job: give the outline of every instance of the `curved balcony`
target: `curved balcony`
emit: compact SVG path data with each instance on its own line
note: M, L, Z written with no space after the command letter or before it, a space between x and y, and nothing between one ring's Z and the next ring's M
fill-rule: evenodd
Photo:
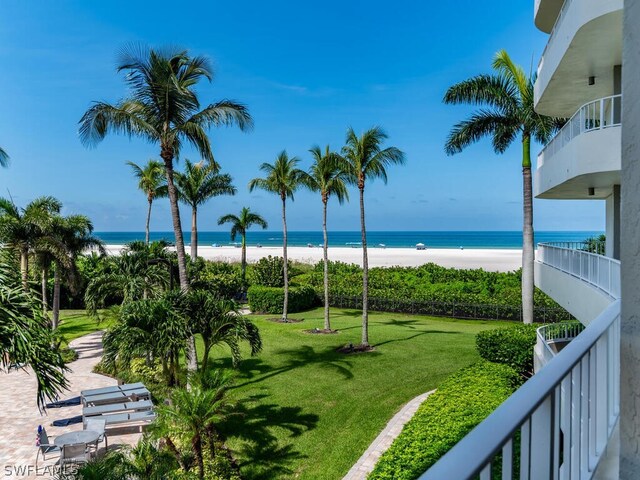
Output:
M605 198L611 194L612 185L620 183L621 157L621 149L622 95L614 95L601 98L585 104L570 118L538 155L535 186L535 195L539 198L591 199Z
M585 329L584 325L578 322L566 322L544 325L538 328L536 332L537 336L537 341L534 350L534 370L536 373L551 361L556 356L575 338Z
M536 82L534 88L534 102L536 110L542 114L560 117L569 117L578 105L590 98L608 95L614 92L613 77L613 67L622 63L622 18L623 0L565 0L557 15L547 43L538 65ZM587 78L594 76L596 81L590 85Z
M534 9L534 21L537 28L546 33L550 33L552 30L558 16L564 3L563 0L535 0Z

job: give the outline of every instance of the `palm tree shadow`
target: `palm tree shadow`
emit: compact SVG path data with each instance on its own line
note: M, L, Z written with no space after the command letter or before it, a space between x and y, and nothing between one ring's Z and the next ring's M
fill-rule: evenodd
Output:
M387 340L376 344L373 346L375 347L387 344L400 342L409 340L428 334L458 334L461 332L451 331L429 330L423 330L404 338L400 338Z
M274 429L287 431L290 437L296 437L307 431L316 427L319 418L317 414L304 413L300 407L283 407L275 404L261 403L268 395L262 394L251 396L237 405L235 414L224 420L218 427L224 438L234 437L240 440L240 446L235 449L240 458L239 465L243 472L243 478L258 479L266 479L277 478L283 475L293 473L290 464L295 460L301 459L305 456L293 448L293 444L279 444L278 439L274 434Z

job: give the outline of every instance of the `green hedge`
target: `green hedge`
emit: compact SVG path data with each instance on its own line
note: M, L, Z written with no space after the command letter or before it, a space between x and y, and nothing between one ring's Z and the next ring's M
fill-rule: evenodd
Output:
M284 299L284 289L276 287L269 287L254 285L249 288L247 292L247 298L251 312L262 313L270 313L274 314L282 312ZM293 313L311 309L319 302L313 288L309 286L302 286L300 287L290 287L288 309L289 313Z
M480 332L476 335L476 347L478 352L482 358L489 361L508 365L515 369L519 374L526 378L533 374L533 350L536 343L536 333L537 325L524 325L487 330Z
M372 480L415 480L477 425L490 414L517 389L521 382L519 374L508 366L485 362L480 362L455 373L446 379L438 388L419 408L415 415L407 424L388 450L382 455L375 468L368 478Z

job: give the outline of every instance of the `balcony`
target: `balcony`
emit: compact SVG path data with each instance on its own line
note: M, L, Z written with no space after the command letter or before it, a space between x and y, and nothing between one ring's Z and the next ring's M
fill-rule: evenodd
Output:
M549 366L536 374L426 472L421 476L421 480L463 479L512 479L519 471L519 479L591 479L597 475L601 478L617 478L616 459L616 432L619 415L620 327L620 301L616 300L556 356L549 362Z
M545 366L556 356L574 339L585 329L584 325L576 321L572 322L563 322L554 324L544 325L537 329L537 342L534 348L534 371L537 373Z
M601 98L585 104L577 110L563 127L543 149L538 156L534 193L537 198L566 199L603 199L611 194L612 185L620 184L621 156L621 115L622 95L616 95Z
M539 62L534 90L534 103L537 111L542 114L568 118L575 110L577 106L589 99L617 93L614 83L614 66L622 64L622 16L623 0L565 0L557 16L545 49ZM595 82L589 86L588 77L595 77Z
M537 28L546 33L550 33L553 27L563 5L563 0L535 0L534 9L534 21Z

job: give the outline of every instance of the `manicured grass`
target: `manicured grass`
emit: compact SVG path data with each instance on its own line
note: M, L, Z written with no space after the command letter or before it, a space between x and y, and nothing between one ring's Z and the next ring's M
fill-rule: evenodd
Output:
M100 330L106 329L113 321L109 318L105 318L99 322L94 318L87 315L86 311L82 310L61 310L60 315L60 320L59 331L67 342L84 335Z
M268 316L254 316L263 338L264 350L258 357L246 358L239 369L232 396L240 402L241 415L231 419L221 428L240 463L243 474L247 479L339 479L346 473L400 407L410 399L434 388L449 374L478 360L474 345L475 334L481 330L505 324L505 322L467 321L384 313L370 315L370 339L375 348L373 353L346 355L335 352L337 347L350 343L360 343L360 311L335 310L332 317L332 326L340 330L338 335L310 335L302 330L322 326L322 309L312 311L294 315L305 320L301 323L283 324L267 321ZM228 352L220 347L212 355L219 355L213 364L229 366Z

